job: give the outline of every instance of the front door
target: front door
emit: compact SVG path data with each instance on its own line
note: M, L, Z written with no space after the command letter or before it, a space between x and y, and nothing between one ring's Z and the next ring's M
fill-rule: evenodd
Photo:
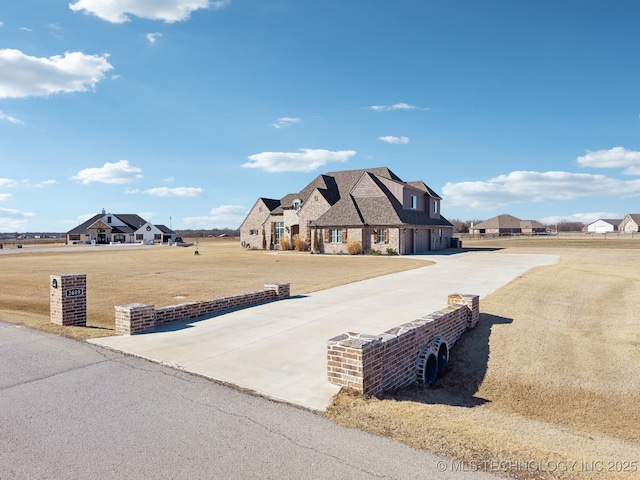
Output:
M97 243L100 244L105 244L107 243L106 238L106 234L104 233L98 233L97 236Z

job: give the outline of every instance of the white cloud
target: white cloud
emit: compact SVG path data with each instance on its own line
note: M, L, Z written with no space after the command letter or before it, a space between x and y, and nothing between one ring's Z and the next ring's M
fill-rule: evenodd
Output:
M59 183L55 180L47 180L39 182L33 183L28 179L26 179L21 182L25 187L32 188L41 188L52 185L58 184Z
M589 213L577 213L569 215L562 215L545 217L538 220L545 225L554 225L563 222L579 222L585 224L589 224L599 219L621 219L625 216L618 213L602 212L593 212Z
M95 182L109 184L122 184L132 182L142 177L140 168L131 166L127 160L121 160L115 163L105 163L103 167L91 168L87 168L80 171L76 176L72 177L73 180L77 180L84 184L88 184Z
M17 185L17 182L14 180L7 178L0 178L0 187L13 187Z
M8 122L21 125L24 125L24 122L18 119L17 118L7 114L2 111L0 111L0 120L8 121Z
M204 196L204 191L202 188L186 187L177 187L173 188L163 187L158 187L143 191L142 193L147 194L152 196L163 197L182 197L187 198L200 197Z
M12 196L12 194L8 193L0 193L0 201L5 201L9 200Z
M151 43L149 44L153 44L157 41L155 40L163 35L162 34L158 32L154 32L156 33L147 33L146 36L147 40Z
M232 205L224 205L219 207L213 208L208 216L192 217L183 218L183 222L190 228L204 228L208 229L215 228L238 228L248 213L244 207Z
M107 60L108 55L86 55L81 52L67 52L63 56L59 55L46 58L29 56L16 49L0 49L0 98L20 98L32 96L46 96L58 93L83 92L94 88L97 83L104 78L106 72L114 68Z
M27 223L28 219L36 216L34 213L24 212L17 210L4 208L0 207L0 231L10 232L13 231L23 231L27 230Z
M577 157L577 163L581 166L595 168L625 168L623 173L629 175L640 175L640 152L628 150L622 147L615 147L608 150L600 150L595 152L587 150L586 155Z
M163 180L168 183L172 183L175 179L172 175L171 177L168 177Z
M0 21L0 27L1 29L4 25L4 22Z
M278 119L275 123L274 123L270 125L277 129L287 127L295 123L301 123L302 121L300 118L296 117L283 117Z
M403 110L423 110L427 111L431 108L424 108L409 104L405 103L398 103L391 105L375 105L367 107L369 109L375 111L382 111Z
M26 27L20 27L20 30L27 32L32 32L33 30L32 28Z
M122 23L130 21L129 14L142 18L152 20L159 20L170 23L187 20L194 11L207 8L220 9L228 5L230 0L213 1L209 0L80 0L68 6L74 11L82 11L86 14L91 14L112 23Z
M379 137L379 140L391 144L408 144L410 141L409 137L404 136L400 137L394 136L383 136Z
M516 171L484 181L448 183L442 189L443 195L448 206L464 206L472 208L485 209L502 208L512 203L573 200L582 197L607 196L615 195L622 198L640 196L640 180L630 181L622 181L601 175L580 174L557 171L544 172Z
M329 162L346 162L350 157L355 156L357 152L352 150L338 151L331 151L323 149L301 149L297 152L264 152L252 155L248 157L250 161L242 165L244 168L258 168L268 172L310 172L315 170Z

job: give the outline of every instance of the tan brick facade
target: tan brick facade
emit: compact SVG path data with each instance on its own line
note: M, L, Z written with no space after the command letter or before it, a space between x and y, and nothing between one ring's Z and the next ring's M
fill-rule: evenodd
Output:
M64 326L86 326L87 313L86 312L86 274L62 274L60 275L50 275L50 319L52 323Z

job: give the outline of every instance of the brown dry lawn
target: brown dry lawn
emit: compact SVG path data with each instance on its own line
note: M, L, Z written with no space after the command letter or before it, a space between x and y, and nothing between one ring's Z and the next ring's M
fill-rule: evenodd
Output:
M199 255L194 255L195 246L186 248L161 246L112 249L82 245L70 246L59 245L44 252L30 246L19 251L11 246L12 252L0 254L0 320L12 322L81 340L115 334L114 328L115 316L114 306L136 302L164 306L191 301L199 301L263 289L265 283L278 282L290 283L293 296L386 274L424 266L429 263L399 257L345 256L312 255L308 253L251 251L240 248L238 241L217 239L199 240L198 247ZM50 323L49 300L49 284L50 274L83 273L87 275L87 327L60 327Z
M539 239L464 241L463 247L501 247L503 252L551 253L560 255L559 265L533 269L481 301L481 321L474 330L465 334L453 350L448 370L436 388L407 388L380 399L365 399L344 391L336 397L327 415L340 424L390 437L415 447L437 452L503 476L537 479L546 478L640 478L640 313L640 237L631 240L603 239Z

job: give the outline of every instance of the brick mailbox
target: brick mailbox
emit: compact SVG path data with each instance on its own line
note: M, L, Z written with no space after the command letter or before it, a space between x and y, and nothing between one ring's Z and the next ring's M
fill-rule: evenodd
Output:
M86 326L86 274L63 274L59 275L50 275L50 314L51 322L58 325L67 326Z

